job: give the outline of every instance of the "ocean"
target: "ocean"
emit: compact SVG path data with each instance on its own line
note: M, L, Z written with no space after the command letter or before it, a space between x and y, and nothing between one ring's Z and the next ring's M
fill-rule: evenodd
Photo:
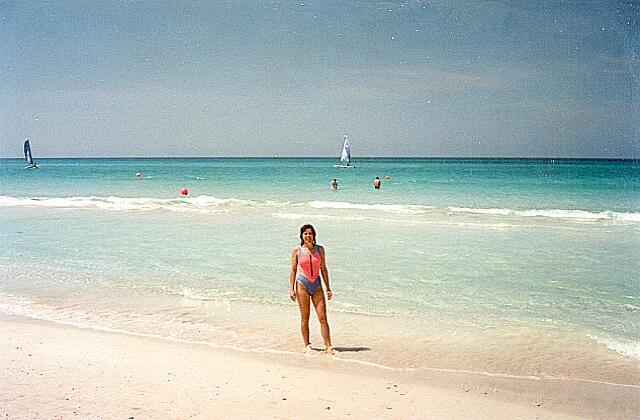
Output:
M334 298L327 306L337 360L377 366L381 369L470 371L493 375L570 379L640 385L640 162L631 160L366 158L355 160L355 169L334 169L335 159L278 158L134 158L128 159L40 159L38 170L25 170L21 159L0 159L0 312L94 329L155 337L255 353L270 352L295 355L302 351L297 305L288 299L291 250L299 244L299 227L307 222L316 226L318 243L324 245ZM323 347L315 313L310 321L312 346ZM375 176L382 178L381 190L372 189ZM338 179L338 191L331 188L332 178Z

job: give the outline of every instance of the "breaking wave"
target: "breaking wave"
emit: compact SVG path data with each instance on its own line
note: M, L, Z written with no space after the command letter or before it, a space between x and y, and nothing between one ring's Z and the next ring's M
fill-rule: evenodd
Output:
M630 340L625 342L609 339L602 338L591 334L587 334L588 337L597 342L606 346L610 350L612 350L620 354L637 359L640 359L640 342Z
M345 209L368 210L373 210L399 214L421 214L427 212L434 207L431 206L412 205L394 204L362 204L346 202L337 202L313 201L308 204L314 208Z
M540 217L581 220L616 220L623 221L640 222L640 213L627 213L610 211L592 212L581 210L567 210L561 209L539 210L534 209L530 210L517 210L497 208L477 208L449 207L449 211L456 213L463 213L484 214L500 216Z
M322 201L300 202L261 200L230 198L221 198L205 195L193 197L165 198L137 197L118 197L114 196L102 197L93 196L67 197L22 197L0 196L0 207L34 207L80 209L97 209L109 211L165 211L191 213L205 213L209 214L224 213L239 209L276 209L275 216L295 219L303 216L308 217L307 211L311 209L332 211L331 213L317 216L329 218L346 215L340 212L349 211L346 216L360 220L368 214L383 213L405 216L419 216L454 214L473 214L502 217L549 218L582 221L609 221L640 222L640 213L630 212L619 212L607 210L598 212L569 209L532 209L518 210L506 208L474 208L453 206L438 209L433 206L408 204L387 204ZM295 208L294 214L288 211Z

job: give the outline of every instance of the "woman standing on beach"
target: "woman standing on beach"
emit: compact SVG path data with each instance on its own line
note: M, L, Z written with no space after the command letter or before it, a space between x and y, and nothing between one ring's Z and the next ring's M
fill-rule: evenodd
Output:
M324 280L328 300L332 300L332 292L329 285L329 278L326 264L324 247L316 244L316 232L312 225L306 224L300 228L300 246L293 248L290 278L290 297L293 302L297 300L301 316L301 330L306 351L311 350L309 336L310 302L313 302L321 328L321 333L324 341L326 353L333 354L330 336L330 331L326 314L326 303L320 277Z

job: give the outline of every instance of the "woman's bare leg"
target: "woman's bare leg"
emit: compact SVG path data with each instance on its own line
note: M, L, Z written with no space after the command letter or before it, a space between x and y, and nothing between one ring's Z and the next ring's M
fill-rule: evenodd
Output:
M332 344L331 346L330 330L327 319L326 310L326 303L324 295L322 288L318 288L316 292L311 298L317 314L318 319L320 323L321 328L321 332L327 353L333 353Z
M298 303L299 308L301 317L301 331L304 343L305 348L310 345L309 336L309 328L310 306L310 297L303 285L296 281L296 299Z

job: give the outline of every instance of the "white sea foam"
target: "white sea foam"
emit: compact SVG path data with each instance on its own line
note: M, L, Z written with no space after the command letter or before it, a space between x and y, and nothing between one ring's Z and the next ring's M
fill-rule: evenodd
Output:
M588 337L599 343L605 345L609 349L615 351L620 354L638 359L640 359L640 342L636 341L630 341L623 342L604 338L596 336L591 334L587 334Z
M195 197L167 198L133 197L118 197L114 196L102 197L91 196L83 197L18 197L0 196L0 207L37 207L60 208L89 208L113 211L145 211L164 210L176 212L199 212L214 213L225 212L232 208L253 207L294 207L302 205L288 202L262 201L231 198L221 198L204 195Z
M364 204L345 202L312 201L308 204L313 208L344 209L371 210L402 214L419 214L426 213L432 206L409 205L397 204Z
M549 209L551 210L518 210L499 208L476 208L454 207L449 207L450 212L461 213L484 214L500 216L507 216L512 215L524 217L542 217L566 219L585 220L615 220L636 222L640 222L640 213L631 213L607 211L597 212L592 212L581 210Z
M23 198L0 196L0 207L21 207L75 208L98 209L110 211L148 211L163 210L175 212L220 213L228 210L216 208L235 203L236 199L220 199L213 197L201 196L193 198L186 198L166 199L143 197L96 197L92 196L84 197L27 197Z
M193 289L188 287L184 287L181 292L177 293L187 299L198 301L227 301L230 297L236 294L233 292L224 292L212 290L202 291Z
M588 220L618 220L625 221L640 222L640 213L625 213L609 211L604 211L596 213L580 210L565 210L558 209L554 210L537 210L517 211L516 214L525 217L541 217L562 218Z
M14 197L0 196L0 207L16 207L20 206L31 207L66 208L90 208L114 211L145 211L164 210L176 212L201 212L214 213L228 211L233 208L261 208L265 207L278 208L299 208L307 205L303 203L279 202L269 200L265 201L249 200L233 198L221 198L204 195L194 197L187 197L168 199L141 197L96 197L92 196L84 197ZM312 208L325 209L350 209L379 211L400 214L416 214L425 213L430 207L422 206L395 204L360 204L344 202L329 202L315 201L307 204ZM275 213L281 217L298 218L294 213ZM361 217L354 218L362 221Z
M365 217L359 216L337 216L333 215L311 214L298 213L282 212L276 213L271 213L272 216L277 217L282 219L293 220L304 220L315 219L330 220L328 219L336 220L340 220L363 221L370 219Z
M362 305L359 305L346 302L338 302L338 304L339 304L346 308L362 308Z
M264 201L234 198L222 198L204 195L193 197L162 198L140 197L119 197L115 196L101 197L94 196L76 197L22 197L0 196L0 207L32 207L88 209L98 209L110 211L155 211L160 210L185 213L221 213L243 208L279 208L283 209L311 207L315 209L342 210L355 210L365 212L381 212L409 216L425 214L437 214L433 206L402 204L374 204L326 201L313 201L306 203L279 202L268 200ZM640 213L618 212L611 211L591 212L583 210L557 209L540 210L536 209L524 210L517 210L505 208L472 208L451 206L447 209L453 213L464 213L494 216L538 217L564 219L580 221L613 221L640 222ZM275 216L285 218L302 218L302 213L277 212ZM358 216L348 215L355 220L366 220ZM320 217L331 217L328 215L318 215Z
M453 207L449 207L450 211L458 213L466 213L483 214L504 215L508 215L513 213L513 211L508 209L495 209L487 208L489 209L477 208L469 208Z

